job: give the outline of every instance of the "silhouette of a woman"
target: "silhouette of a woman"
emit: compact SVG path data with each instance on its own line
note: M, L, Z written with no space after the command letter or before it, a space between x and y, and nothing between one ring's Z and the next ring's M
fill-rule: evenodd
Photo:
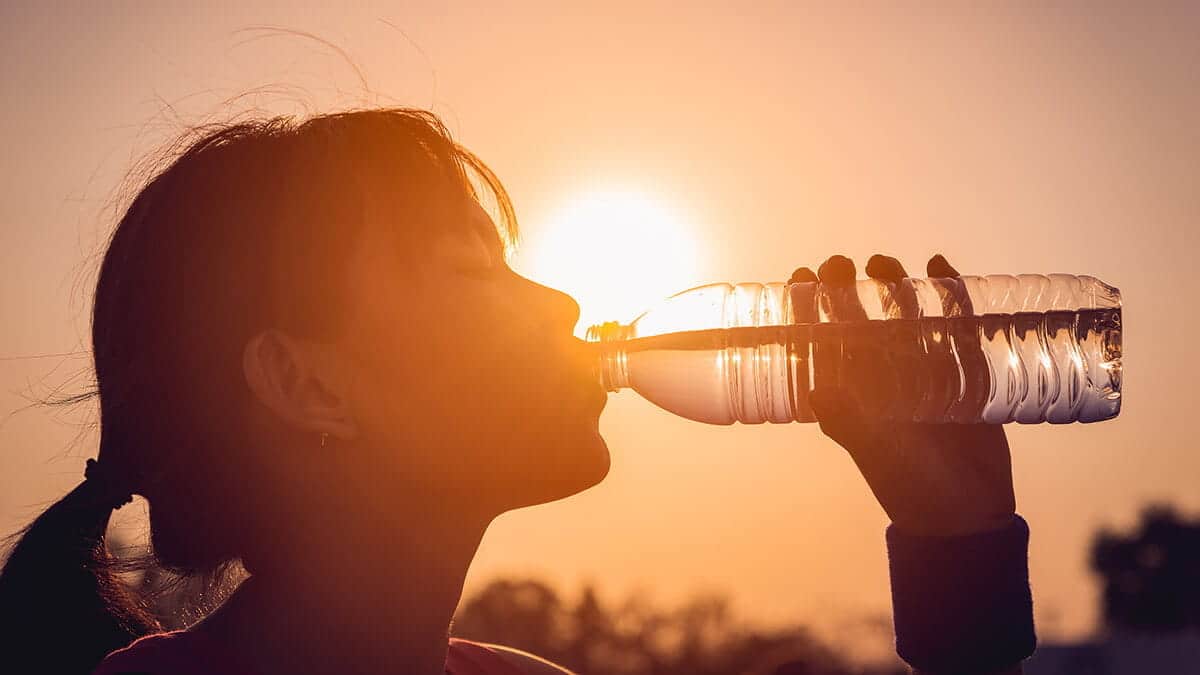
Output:
M433 114L405 108L323 115L306 120L272 119L197 130L138 194L116 228L103 260L94 303L93 346L101 419L101 447L83 482L26 528L0 575L3 653L11 672L225 674L534 674L566 671L520 651L447 638L469 564L489 523L505 511L567 497L601 481L609 469L609 453L596 425L605 400L582 342L571 335L579 310L571 297L519 276L504 264L517 229L505 190L483 163L454 142ZM996 672L1015 665L1033 649L1025 565L1026 528L1015 514L1008 450L1001 427L880 424L860 413L852 388L815 393L823 430L849 450L891 519L890 546L900 654L928 672ZM215 577L239 562L250 574L225 603L186 630L166 633L123 592L103 540L109 517L135 493L149 501L154 558L171 571ZM836 256L819 269L828 284L854 280L854 264ZM881 279L905 275L895 259L875 257L866 272ZM940 257L931 262L930 274L955 275ZM482 203L496 204L500 222L489 218Z

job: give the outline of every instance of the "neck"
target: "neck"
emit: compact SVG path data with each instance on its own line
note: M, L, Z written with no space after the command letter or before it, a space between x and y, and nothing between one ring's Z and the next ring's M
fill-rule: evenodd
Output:
M425 512L407 522L374 523L375 527L349 528L344 523L309 529L320 537L290 555L274 555L272 559L287 562L281 565L255 565L250 578L234 592L229 601L203 623L257 671L310 675L402 672L417 675L443 675L449 626L460 599L468 568L488 524L486 518L467 525L459 512L452 523Z

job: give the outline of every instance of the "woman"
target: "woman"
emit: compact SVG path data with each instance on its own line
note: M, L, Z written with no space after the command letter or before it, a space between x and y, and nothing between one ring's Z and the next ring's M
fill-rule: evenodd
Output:
M609 455L596 425L606 396L594 380L586 346L571 335L579 310L572 298L518 276L504 262L517 233L511 206L500 183L478 159L454 142L430 112L390 109L326 115L301 122L280 118L201 130L140 192L121 219L104 256L95 296L93 346L101 414L101 447L80 485L27 527L0 576L5 657L35 673L412 673L560 673L559 667L512 649L447 638L469 564L489 523L502 512L566 497L600 482L609 470ZM1013 666L1032 650L1023 522L1015 516L1008 448L999 426L884 425L859 414L854 397L825 390L814 401L824 431L848 449L894 523L889 531L899 649L913 664L938 673ZM112 512L133 494L147 498L156 561L174 572L215 576L239 561L250 575L221 606L185 631L165 633L123 593L104 552L104 530ZM835 256L818 273L828 284L853 281L854 264ZM898 262L876 256L866 270L881 279L905 275ZM955 275L942 258L933 259L930 274ZM498 204L499 224L480 206Z

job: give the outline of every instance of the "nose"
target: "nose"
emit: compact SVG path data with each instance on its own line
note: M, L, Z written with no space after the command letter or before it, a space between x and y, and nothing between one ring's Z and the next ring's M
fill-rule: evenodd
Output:
M554 330L564 329L569 333L573 332L580 316L580 308L576 300L567 293L534 282L530 282L535 287L534 292L537 297L536 306L542 308L547 323L552 326Z
M575 329L575 324L580 322L580 306L574 298L556 288L542 286L548 296L547 303L551 308L552 321L554 325L561 325L569 332Z
M580 372L585 372L594 365L595 358L590 344L573 336L574 329L580 318L580 308L578 302L567 293L526 279L529 285L532 307L536 308L533 312L537 320L546 330L546 336L552 342L562 344L572 368L578 368Z

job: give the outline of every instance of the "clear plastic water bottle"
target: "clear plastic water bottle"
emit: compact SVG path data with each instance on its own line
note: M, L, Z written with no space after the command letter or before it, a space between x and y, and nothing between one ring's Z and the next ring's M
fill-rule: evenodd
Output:
M1121 304L1118 290L1092 277L1057 274L914 279L894 283L871 279L844 286L829 286L818 282L713 284L675 294L627 325L610 322L589 328L587 340L599 343L598 376L609 391L631 388L664 409L690 419L714 424L816 421L807 399L814 388L833 386L852 389L867 413L885 419L940 423L1042 423L1094 422L1116 417L1121 407Z

